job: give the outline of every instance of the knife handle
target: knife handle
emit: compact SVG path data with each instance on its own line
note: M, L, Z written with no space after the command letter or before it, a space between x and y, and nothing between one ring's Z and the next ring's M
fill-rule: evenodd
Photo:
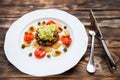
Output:
M106 53L106 55L108 62L110 70L111 72L112 70L112 72L116 70L116 66L114 61L108 49L104 40L102 38L101 42L104 49Z

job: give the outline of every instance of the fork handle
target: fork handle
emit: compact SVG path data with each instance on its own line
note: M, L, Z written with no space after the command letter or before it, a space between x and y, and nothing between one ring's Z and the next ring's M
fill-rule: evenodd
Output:
M108 49L104 40L101 40L102 45L104 49L104 50L106 53L107 60L109 65L110 71L112 71L112 72L116 70L116 66L114 61Z
M90 64L94 65L94 57L93 59L94 55L94 35L92 35L92 40L91 49L89 62Z

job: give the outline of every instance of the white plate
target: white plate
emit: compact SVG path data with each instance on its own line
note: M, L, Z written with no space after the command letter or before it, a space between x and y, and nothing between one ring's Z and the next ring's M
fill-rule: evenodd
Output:
M36 76L46 76L59 74L64 72L70 69L76 65L80 60L85 53L87 48L88 43L88 39L84 26L77 18L70 14L64 11L59 10L55 9L47 9L43 10L36 10L26 14L13 23L10 27L6 34L4 48L5 52L5 56L6 54L8 60L18 69L24 73ZM72 36L71 34L72 40L72 45L71 45L69 50L66 54L61 56L61 57L53 59L49 59L38 60L34 58L31 58L26 55L25 54L22 50L21 47L21 41L22 35L27 26L35 21L41 20L44 19L54 19L59 21L63 23L64 24L68 25L68 26L70 29Z

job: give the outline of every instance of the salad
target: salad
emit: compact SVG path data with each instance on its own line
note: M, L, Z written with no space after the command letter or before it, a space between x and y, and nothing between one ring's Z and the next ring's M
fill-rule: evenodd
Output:
M31 47L35 49L34 50L33 53L31 53L27 54L31 57L31 56L35 56L37 59L41 59L46 57L49 58L57 57L66 52L67 52L68 49L72 42L72 37L71 39L69 28L68 30L67 26L64 26L59 22L52 20L49 20L45 21L37 22L37 26L35 26L33 25L28 28L25 32L23 36L23 42L21 46L22 50L23 49Z

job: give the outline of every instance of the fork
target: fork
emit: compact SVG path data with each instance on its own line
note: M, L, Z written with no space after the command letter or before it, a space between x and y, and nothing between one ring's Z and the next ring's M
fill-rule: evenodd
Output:
M89 61L87 65L87 71L90 73L94 73L96 70L96 68L94 64L94 38L96 34L95 31L89 30L89 33L92 37L92 43L91 48L90 57Z

